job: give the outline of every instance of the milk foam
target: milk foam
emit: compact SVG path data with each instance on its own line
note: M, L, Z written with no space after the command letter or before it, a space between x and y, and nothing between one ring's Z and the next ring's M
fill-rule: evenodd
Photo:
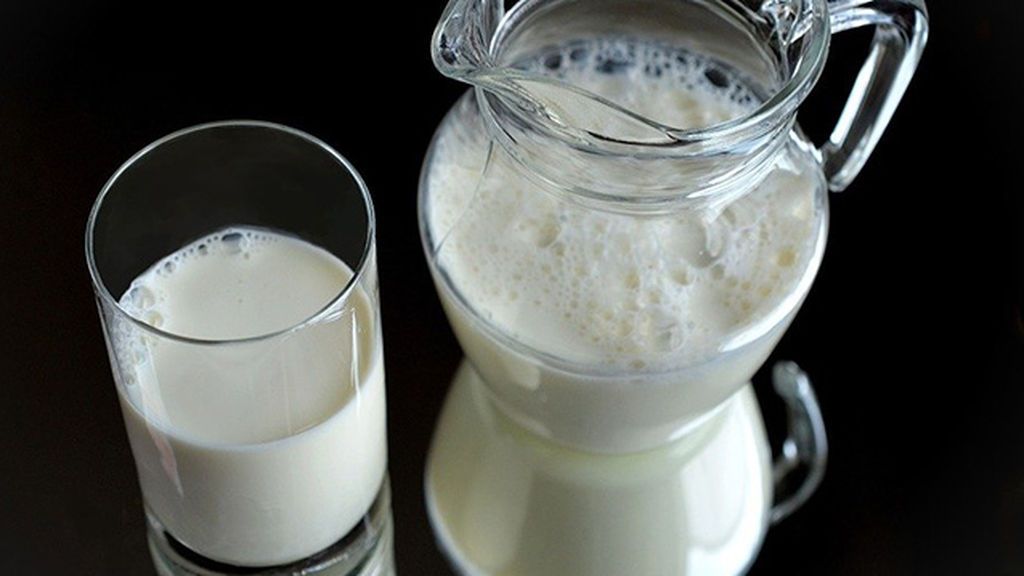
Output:
M250 228L228 228L202 238L166 257L135 279L120 300L121 307L131 315L153 326L172 333L200 339L238 339L258 336L287 328L311 316L330 302L345 286L352 272L326 251L286 236ZM290 268L267 274L264 268L267 263L261 259L268 248L281 253L272 257ZM224 267L229 268L233 283L217 282L211 279L224 274ZM254 283L260 283L258 296L253 293ZM275 306L266 306L272 300Z
M431 198L425 209L440 267L467 304L512 337L536 349L587 365L656 370L692 364L708 358L737 334L772 311L804 275L814 256L823 212L816 199L820 175L810 160L786 155L760 185L719 212L684 211L662 217L636 217L585 208L543 192L500 152L487 153L486 131L480 126L472 105L462 103L439 131L426 184ZM695 54L635 42L602 40L570 44L523 65L592 91L634 111L677 128L701 127L739 117L759 104L753 92L734 73ZM487 164L487 178L479 177Z
M698 128L720 123L744 115L761 101L736 72L696 54L649 43L617 39L599 38L591 40L570 42L541 56L523 61L518 67L528 71L560 79L573 86L589 91L650 119L675 128Z

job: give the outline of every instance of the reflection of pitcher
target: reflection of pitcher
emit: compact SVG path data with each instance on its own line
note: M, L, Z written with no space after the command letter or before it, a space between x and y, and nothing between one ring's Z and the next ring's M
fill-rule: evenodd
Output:
M583 453L621 455L689 441L729 406L778 341L808 291L823 254L827 223L826 191L843 189L863 166L910 78L926 39L924 2L769 0L764 2L652 0L526 0L504 15L501 1L453 0L434 35L434 61L443 73L476 85L443 121L426 160L420 192L421 227L428 257L443 304L467 356L481 377L487 400L507 419L544 441ZM873 50L830 142L818 150L795 127L796 110L822 71L832 25L834 31L870 24L878 25ZM817 415L806 390L790 397L794 415ZM816 441L805 422L794 430L794 446L812 448ZM508 564L482 564L471 556L464 561L492 573L521 573ZM824 454L809 450L789 457L820 466ZM553 561L528 573L557 573L566 568ZM570 573L605 573L576 565ZM724 572L738 570L744 563L721 565ZM792 500L776 510L779 516L792 508ZM760 420L756 408L743 413Z
M484 397L484 385L468 362L459 369L439 424L427 471L427 502L439 540L456 564L467 574L707 574L739 572L751 559L762 539L771 492L768 448L756 401L749 385L733 396L716 414L679 440L653 450L619 455L601 455L567 449L541 439L512 423Z

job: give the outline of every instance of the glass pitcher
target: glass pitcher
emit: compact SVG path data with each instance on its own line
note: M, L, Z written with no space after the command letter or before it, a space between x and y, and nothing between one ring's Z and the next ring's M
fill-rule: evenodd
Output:
M502 1L452 0L434 34L433 59L441 73L474 85L443 120L427 155L420 186L420 224L428 261L454 332L497 403L515 421L543 437L584 450L613 453L648 449L676 438L745 384L768 356L807 293L823 253L827 226L827 190L843 190L863 167L910 80L927 38L927 14L922 1L728 0L527 0L505 13ZM795 123L796 112L824 68L831 33L867 25L877 26L873 47L829 142L819 148L810 143Z
M749 384L797 312L819 268L827 233L827 192L846 188L866 162L912 77L927 39L927 12L923 0L809 0L523 0L508 9L496 0L451 0L433 36L433 62L443 74L473 86L443 120L428 151L420 182L420 227L430 269L451 325L497 414L546 442L581 453L613 457L657 450L700 430ZM832 33L870 25L876 27L871 51L829 141L819 147L810 142L796 123L796 113L822 72ZM790 436L776 470L779 476L802 464L806 481L764 515L780 519L805 499L820 477L825 456L823 428L808 381L793 365L783 365L776 383L790 410Z

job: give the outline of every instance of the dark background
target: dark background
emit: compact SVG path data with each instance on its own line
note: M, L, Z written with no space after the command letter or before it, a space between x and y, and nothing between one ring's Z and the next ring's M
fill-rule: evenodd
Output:
M227 12L168 3L129 9L5 2L0 9L0 162L2 370L0 381L0 574L151 574L140 498L84 263L82 240L87 211L105 180L132 153L159 136L194 123L227 118L257 118L289 124L325 139L358 167L371 188L379 219L379 255L389 393L389 419L397 562L402 574L447 575L425 515L420 481L431 431L459 353L428 278L417 235L414 206L419 166L433 129L464 87L439 76L429 61L429 36L442 10L442 0L408 2L334 2L329 10L287 2L265 10L252 3ZM1024 574L1024 326L1020 316L1022 254L1019 167L1024 11L1013 0L932 3L932 39L917 77L868 166L849 190L833 197L830 243L817 283L775 356L797 359L814 377L833 448L826 481L805 508L770 532L753 574ZM845 34L835 41L825 77L800 117L819 142L837 113L865 51L867 35ZM778 429L781 413L762 378L758 386L771 428Z

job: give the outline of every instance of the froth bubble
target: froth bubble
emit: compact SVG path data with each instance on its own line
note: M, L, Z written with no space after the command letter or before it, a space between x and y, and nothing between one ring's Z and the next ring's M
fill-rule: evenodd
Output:
M531 219L521 222L517 228L526 241L534 245L539 248L546 248L556 241L562 229L556 220L550 219Z
M673 239L669 247L694 267L701 269L709 267L716 262L724 246L724 240L716 230L712 229L702 223L684 222L674 230Z
M658 350L664 352L669 352L677 350L682 346L684 339L682 328L678 323L673 322L668 325L660 327L655 336L654 343Z
M154 310L150 310L143 316L142 320L151 326L158 328L162 327L164 323L164 319L163 315L158 312Z
M140 365L146 362L148 358L148 351L142 343L137 341L130 346L130 360L135 365Z
M786 247L779 251L776 259L778 266L786 268L793 266L796 260L796 253L792 248Z
M243 233L235 231L225 233L221 236L220 240L226 252L226 253L235 255L243 253L248 248L249 240Z
M144 285L135 285L130 290L128 296L128 303L134 308L138 310L147 310L155 304L155 297L152 291Z
M675 283L681 286L686 286L691 283L691 279L688 270L684 268L677 268L671 272L670 276Z

